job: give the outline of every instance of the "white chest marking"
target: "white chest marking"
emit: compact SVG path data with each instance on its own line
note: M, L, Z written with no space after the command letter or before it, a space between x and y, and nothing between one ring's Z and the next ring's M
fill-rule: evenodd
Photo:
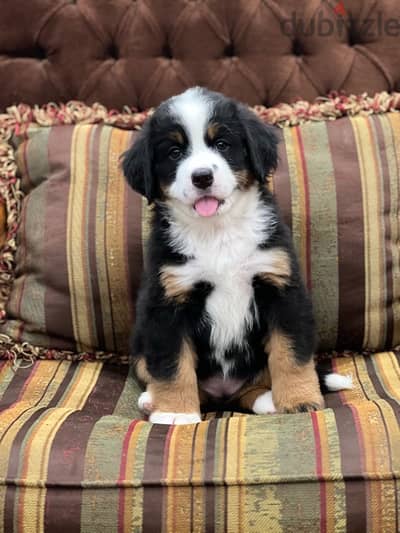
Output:
M211 342L214 357L221 365L225 375L229 373L230 367L224 356L226 351L233 345L242 348L245 353L247 347L244 338L246 329L251 327L257 316L251 311L254 303L252 281L256 274L274 269L276 249L261 250L257 247L267 238L275 221L274 216L258 201L258 192L251 190L246 193L239 193L239 199L223 217L215 217L212 224L204 224L211 221L198 218L194 219L194 223L189 221L182 225L179 221L171 225L171 239L175 249L192 258L185 265L164 267L164 271L169 271L183 288L189 289L196 283L202 281L210 282L214 287L206 302L206 311L211 322Z

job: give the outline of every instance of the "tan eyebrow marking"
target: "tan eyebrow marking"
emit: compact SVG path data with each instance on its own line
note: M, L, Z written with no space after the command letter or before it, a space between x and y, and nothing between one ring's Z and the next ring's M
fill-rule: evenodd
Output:
M182 134L180 131L176 130L169 133L168 136L172 139L183 145L184 143L184 139Z
M207 135L210 140L212 140L215 138L220 127L220 124L218 123L211 123L207 128Z

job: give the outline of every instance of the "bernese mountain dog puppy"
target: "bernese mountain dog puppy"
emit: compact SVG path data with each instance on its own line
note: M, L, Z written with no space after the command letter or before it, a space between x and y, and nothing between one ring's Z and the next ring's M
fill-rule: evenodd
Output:
M148 387L139 400L139 406L150 415L150 422L169 424L195 423L200 421L200 405L210 400L215 404L235 400L241 408L260 414L275 412L290 413L322 409L324 402L313 356L315 346L314 323L310 300L304 287L288 229L282 221L273 196L267 187L267 178L278 164L277 138L274 128L265 124L248 108L220 94L196 87L162 103L144 125L132 147L123 157L123 170L130 186L154 203L145 272L137 302L137 314L131 349L137 376ZM323 377L324 384L331 390L350 387L349 378L334 373Z

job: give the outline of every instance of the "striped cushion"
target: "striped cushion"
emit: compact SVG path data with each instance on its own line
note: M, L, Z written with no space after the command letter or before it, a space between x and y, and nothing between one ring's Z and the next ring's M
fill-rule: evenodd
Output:
M9 319L1 330L17 341L21 340L52 348L82 352L100 350L126 353L130 330L134 319L134 304L142 266L141 214L142 199L127 186L119 168L119 157L132 143L132 132L101 125L80 125L45 128L31 127L23 137L15 137L16 159L21 176L21 186L25 195L18 238L16 277L7 307Z
M212 531L276 533L294 531L313 532L396 532L400 518L399 498L400 474L400 353L385 352L370 358L355 356L327 361L327 366L353 376L355 390L326 395L328 409L316 413L264 416L223 414L217 419L210 414L200 425L167 427L132 419L139 391L126 366L104 365L100 362L75 364L69 362L41 361L28 368L18 361L16 373L7 362L0 363L0 531L86 532L113 531L190 533Z
M141 199L125 185L119 166L119 156L132 142L133 132L108 125L105 121L120 121L131 128L144 116L110 114L107 118L89 117L86 110L81 120L86 124L41 126L30 119L29 126L13 122L12 143L25 196L17 239L15 278L0 326L0 352L5 356L75 357L74 353L101 351L125 354L131 325L134 320L134 305L142 264L142 250L147 233L146 210ZM395 111L372 115L345 116L332 121L319 119L281 129L280 166L272 182L284 218L291 228L306 282L312 294L318 329L320 350L383 350L400 344L399 170L400 114ZM270 111L268 118L285 117L285 108L256 111L262 115ZM55 122L80 121L64 112ZM50 120L51 115L37 113L36 122ZM0 306L5 293L0 281ZM6 285L12 279L6 272ZM9 241L11 247L15 241L13 235Z
M400 344L400 250L399 246L400 228L400 113L387 113L373 116L359 116L324 122L312 122L292 128L283 128L279 167L274 182L274 188L285 219L291 229L307 286L311 290L321 349L365 349L378 350Z

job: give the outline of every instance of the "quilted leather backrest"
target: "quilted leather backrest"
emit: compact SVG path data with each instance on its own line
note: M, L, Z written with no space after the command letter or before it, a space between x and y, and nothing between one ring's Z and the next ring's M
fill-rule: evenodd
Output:
M91 103L98 101L109 107L122 108L125 104L143 109L157 104L165 98L195 84L204 85L252 104L272 105L284 101L289 102L299 98L310 100L334 90L341 90L352 93L400 90L400 0L76 0L2 0L0 21L0 109L15 103L41 104L50 101L60 102L76 99Z

